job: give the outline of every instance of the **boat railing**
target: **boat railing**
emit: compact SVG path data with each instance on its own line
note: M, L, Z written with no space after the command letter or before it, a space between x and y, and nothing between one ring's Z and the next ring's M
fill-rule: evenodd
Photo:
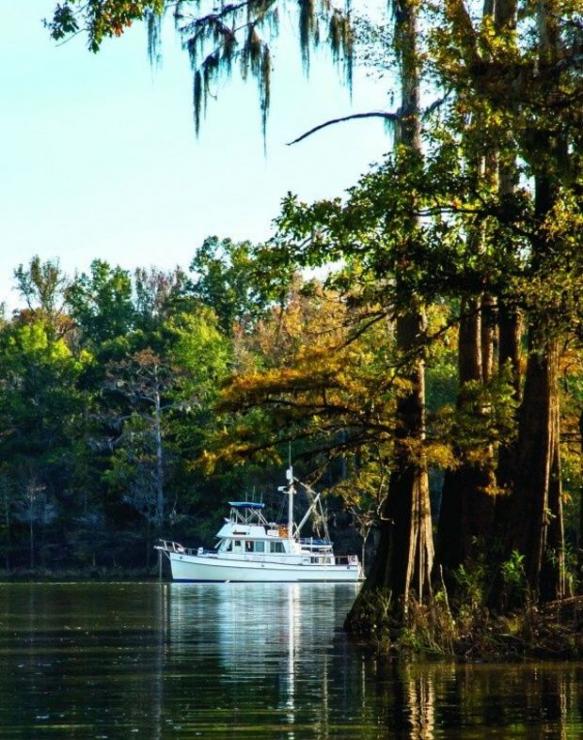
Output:
M159 544L155 546L155 550L156 549L169 553L185 554L189 555L193 555L197 553L197 551L191 548L184 547L184 546L177 542L160 539Z
M173 553L181 555L198 556L217 557L216 551L212 550L207 550L202 547L194 548L189 548L184 546L177 542L164 540L161 539L154 549L159 550L168 554Z

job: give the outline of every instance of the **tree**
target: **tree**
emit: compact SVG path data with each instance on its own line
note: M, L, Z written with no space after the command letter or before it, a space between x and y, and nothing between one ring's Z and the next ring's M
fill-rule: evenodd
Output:
M378 525L386 498L390 474L390 469L386 463L390 458L390 453L380 447L376 449L371 445L367 450L358 450L356 454L346 454L344 459L347 463L347 469L341 480L334 488L334 492L340 496L344 504L350 512L362 540L361 551L361 565L364 573L367 573L367 545L370 535Z
M104 260L93 260L89 274L82 273L75 278L66 291L66 299L70 314L82 335L84 341L96 347L104 342L126 334L133 326L135 319L135 310L132 298L132 284L130 274L119 267L112 267Z
M149 552L151 524L159 536L172 524L176 515L177 477L186 477L185 469L192 446L201 435L200 427L219 383L226 372L229 355L228 345L216 329L216 319L209 309L199 309L194 312L172 312L150 333L137 332L130 338L134 349L107 363L103 388L101 419L106 429L115 431L116 435L111 444L113 451L105 478L109 485L118 490L124 502L144 516L147 524L147 547ZM169 492L173 493L176 502L169 508ZM182 476L176 476L177 467Z
M564 594L563 534L560 480L558 374L559 335L569 326L563 307L567 294L575 284L579 266L571 258L571 245L564 228L569 221L572 229L581 216L573 199L581 163L581 134L576 101L581 94L579 45L581 34L576 4L550 2L524 8L521 24L535 22L538 35L519 39L515 29L518 21L517 4L506 2L500 4L499 44L492 43L492 28L486 24L477 31L463 2L447 3L439 62L445 79L455 86L461 103L474 109L491 110L488 120L493 131L500 132L500 142L508 142L509 133L514 147L526 163L525 174L533 181L534 203L527 250L530 257L530 279L537 282L537 299L527 301L529 348L514 467L514 483L506 536L506 555L515 549L524 554L530 591L546 599ZM552 286L560 269L563 283L562 296ZM510 161L511 149L505 152L506 166ZM559 200L570 205L559 208ZM567 255L571 262L565 271Z
M425 431L425 392L424 361L422 356L414 356L405 377L410 389L399 397L397 402L395 440L395 464L381 518L381 538L374 565L366 585L367 589L385 588L390 592L397 609L406 613L411 595L422 601L430 594L434 551L433 544L427 463L423 450ZM420 105L420 82L417 3L400 0L394 3L395 29L395 41L400 66L401 104L397 126L396 144L413 159L421 156ZM423 341L426 328L426 320L422 297L414 294L410 296L411 308L396 318L397 350L405 355L415 352ZM412 211L407 229L408 236L394 266L398 292L401 269L406 270L410 249L408 242L414 243L419 226L417 216ZM347 621L359 624L358 601Z
M41 262L39 255L32 258L27 266L20 264L14 271L18 291L25 300L29 310L45 316L53 326L58 319L63 317L64 293L68 284L68 280L61 270L58 260L53 261Z
M534 593L547 600L565 596L564 539L560 462L559 392L558 385L559 341L548 317L541 317L537 324L529 326L529 349L522 406L520 410L517 452L515 497L520 514L516 515L512 543L518 551L525 554L527 579ZM535 215L539 224L538 232L533 240L533 262L536 270L539 261L544 259L549 250L562 248L547 231L547 219L552 216L560 196L560 182L553 171L562 149L567 146L564 132L556 130L554 124L547 122L546 127L536 133L548 142L551 153L535 169ZM556 12L559 8L546 4L537 9L539 61L542 67L558 63L559 43ZM526 512L528 525L518 524ZM555 82L556 73L551 72L549 82ZM528 477L525 468L530 467Z
M29 477L24 484L24 488L21 499L18 502L16 515L18 519L27 523L29 532L29 567L32 571L35 566L35 531L34 526L36 522L46 524L55 518L54 508L49 505L43 495L46 487L38 482L34 477Z
M119 453L123 452L124 466L131 460L139 479L136 485L132 486L134 493L130 500L138 500L137 508L146 512L147 518L153 521L158 531L162 529L165 519L164 470L165 465L162 424L162 414L168 407L163 405L163 397L169 394L173 380L171 369L164 365L160 357L147 348L136 353L129 358L115 363L109 363L107 373L107 386L109 390L124 396L132 410L129 419L123 423L123 433L121 438L125 443L121 448L118 443L118 454L114 461L121 462Z
M5 490L6 537L13 542L12 523L20 521L28 524L29 540L29 563L33 567L39 538L35 534L35 524L43 526L55 521L58 512L62 511L61 525L71 525L70 517L76 507L74 483L75 473L82 460L77 446L85 427L83 397L76 384L89 357L76 358L62 338L56 338L47 319L20 315L0 331L0 429L0 460ZM50 540L54 543L57 532L52 532ZM73 497L73 507L67 502Z
M191 292L192 296L211 308L218 316L220 327L225 335L232 335L235 325L240 329L251 330L256 321L264 316L270 304L275 300L284 296L289 278L285 270L281 270L276 280L272 274L270 281L262 280L258 256L261 252L261 245L253 245L248 241L236 243L229 239L220 240L216 237L208 237L198 250L190 265L193 276Z
M133 281L134 287L135 316L134 321L136 329L147 334L156 331L171 313L181 310L187 299L188 280L186 275L179 267L169 273L153 268L147 270L143 268L136 268Z
M437 539L438 559L445 572L450 591L456 587L454 571L479 553L481 543L493 536L497 487L494 450L490 446L480 454L463 444L456 452L460 462L455 468L446 472L441 500ZM484 409L477 401L476 389L480 384L487 387L496 372L495 361L496 320L498 297L486 292L463 297L460 312L458 342L458 369L459 387L457 406L460 414L475 415L477 424L486 423ZM510 193L512 189L512 169L508 164L503 167L498 184L499 155L489 139L482 143L475 133L488 124L481 111L474 111L468 118L468 126L462 140L473 177L483 181L483 187ZM491 24L498 35L507 22L504 2L494 3L488 0L483 4L482 24ZM511 346L513 317L502 308L500 367L515 356L515 348ZM468 251L479 256L487 245L484 220L469 225L466 237Z

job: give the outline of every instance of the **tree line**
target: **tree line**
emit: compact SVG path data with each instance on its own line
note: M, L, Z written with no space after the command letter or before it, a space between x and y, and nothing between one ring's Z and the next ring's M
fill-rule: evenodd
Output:
M43 262L36 257L15 269L15 282L23 305L0 324L0 421L1 556L6 570L120 565L142 567L149 562L154 537L187 528L185 532L209 540L207 510L214 511L243 483L235 474L229 482L206 481L190 466L200 454L203 431L212 415L211 407L221 383L233 366L233 342L221 329L219 315L203 297L204 287L196 289L186 272L137 269L133 273L96 259L88 272L68 279L56 260ZM216 298L224 322L231 322L224 296ZM183 525L191 506L197 509L196 522ZM203 262L204 247L197 260Z

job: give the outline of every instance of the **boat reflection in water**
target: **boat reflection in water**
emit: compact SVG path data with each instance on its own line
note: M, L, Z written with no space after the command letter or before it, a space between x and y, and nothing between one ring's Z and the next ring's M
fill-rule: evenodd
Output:
M326 707L329 684L333 683L336 691L351 679L339 664L334 676L330 670L336 648L332 638L358 591L359 585L337 584L171 584L168 610L170 655L172 662L195 664L202 673L212 674L213 678L198 694L198 711L204 712L216 702L228 712L235 706L238 712L251 713L251 721L261 718L272 728L292 727L298 723L304 726L320 724L322 707Z
M434 692L432 680L422 673L418 677L396 671L393 664L382 665L350 644L341 630L342 621L358 592L358 587L345 584L224 584L196 585L172 584L169 588L169 652L167 658L184 677L188 671L199 673L196 695L187 715L183 716L181 726L203 731L223 721L225 729L234 722L241 730L251 725L266 736L287 737L381 737L389 729L409 732L411 737L433 737L434 719Z

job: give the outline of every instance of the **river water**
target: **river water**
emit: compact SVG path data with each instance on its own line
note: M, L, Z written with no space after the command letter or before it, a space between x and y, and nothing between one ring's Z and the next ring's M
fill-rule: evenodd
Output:
M77 583L0 585L0 737L159 738L173 737L302 738L583 738L583 664L461 665L440 662L399 664L375 660L347 642L339 627L358 590L353 584L139 584Z

